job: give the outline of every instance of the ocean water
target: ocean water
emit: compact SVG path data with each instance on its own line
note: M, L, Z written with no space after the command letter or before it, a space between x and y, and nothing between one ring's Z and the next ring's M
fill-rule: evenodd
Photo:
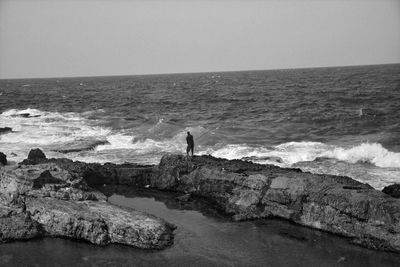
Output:
M44 150L48 157L64 157L87 162L129 162L157 164L164 153L185 153L186 145L185 137L188 130L195 136L195 154L206 154L231 159L244 159L263 164L273 164L284 167L297 167L309 172L346 175L367 183L378 189L395 182L400 182L400 64L371 66L209 73L134 76L5 80L0 80L0 127L11 127L13 131L0 134L0 151L6 153L9 161L18 162L27 157L29 150L38 147Z

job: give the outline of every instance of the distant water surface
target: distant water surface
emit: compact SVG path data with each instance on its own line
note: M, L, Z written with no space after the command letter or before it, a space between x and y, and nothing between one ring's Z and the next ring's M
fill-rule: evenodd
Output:
M0 80L0 127L11 127L13 132L0 134L0 150L7 154L9 160L17 162L26 157L30 148L41 147L49 157L67 157L88 162L132 162L156 164L164 153L184 153L186 131L191 131L195 137L196 153L207 154L230 159L236 158L250 160L254 162L299 167L306 171L346 175L368 183L379 189L394 182L400 182L400 65L389 65L260 71L160 75L109 77L8 80ZM72 147L74 151L64 154L57 151Z

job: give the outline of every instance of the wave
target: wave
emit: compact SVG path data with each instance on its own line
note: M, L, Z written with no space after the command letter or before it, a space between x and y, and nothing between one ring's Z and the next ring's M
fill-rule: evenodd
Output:
M0 114L0 127L11 127L13 131L0 135L0 142L3 147L7 147L11 151L25 151L37 146L49 151L60 151L66 153L80 152L84 150L91 150L86 155L92 159L98 154L112 154L117 151L128 151L126 155L154 155L154 159L165 153L184 153L186 146L186 132L189 131L195 136L196 154L210 154L216 157L231 159L244 159L263 164L269 163L284 167L289 167L298 162L311 162L321 158L329 158L352 163L366 163L385 168L400 168L400 153L390 151L378 143L363 143L352 146L343 147L316 142L289 142L274 146L239 144L230 144L218 143L218 138L213 142L214 132L202 126L185 126L180 124L164 122L168 119L159 119L144 129L114 130L98 121L87 117L94 112L104 113L104 110L91 111L83 113L68 113L50 112L33 109L11 109ZM28 116L18 116L21 114L31 114ZM122 152L120 157L124 157Z
M0 127L9 127L13 129L12 132L2 135L0 141L3 143L25 146L29 146L34 145L43 146L56 144L69 143L79 140L85 139L96 138L102 140L111 132L111 129L97 126L95 121L87 119L80 114L71 112L67 113L51 112L43 111L29 108L21 110L15 109L7 110L0 114Z
M367 163L372 164L378 167L388 168L400 168L400 153L391 152L378 143L364 143L352 147L344 148L317 142L289 142L268 148L264 147L251 147L244 144L234 145L226 145L218 149L210 148L205 153L218 157L230 159L249 159L254 162L261 163L268 163L277 165L287 167L299 162L309 162L317 160L321 158L329 158L352 163Z
M325 157L332 158L352 163L369 163L379 167L389 167L400 168L400 153L391 152L378 143L363 143L359 145L351 148L342 148L340 147L336 148L332 151L328 151L321 156Z

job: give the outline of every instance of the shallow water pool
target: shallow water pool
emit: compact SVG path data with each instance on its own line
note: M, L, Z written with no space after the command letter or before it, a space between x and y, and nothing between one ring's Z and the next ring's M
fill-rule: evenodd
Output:
M187 202L180 202L175 199L176 195L157 192L153 191L141 192L134 191L125 187L113 187L108 193L113 192L109 199L111 203L144 211L163 218L177 226L174 245L164 250L158 251L145 251L131 248L127 246L113 245L102 247L61 239L52 239L48 238L25 242L17 242L0 245L0 266L158 266L364 266L395 266L400 260L400 255L391 253L379 252L363 248L350 244L348 240L326 233L302 227L280 220L261 220L241 222L234 222L227 218L220 215L202 200L191 200Z

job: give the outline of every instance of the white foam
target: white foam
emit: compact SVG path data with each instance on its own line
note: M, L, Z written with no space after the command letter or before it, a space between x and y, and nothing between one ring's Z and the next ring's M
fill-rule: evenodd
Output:
M363 143L355 147L349 148L344 148L338 147L331 151L324 152L322 156L331 158L335 158L339 160L346 161L352 163L362 162L374 164L375 166L382 167L387 167L400 168L400 153L392 152L384 148L381 144L377 143Z
M107 136L111 133L111 129L96 126L96 122L92 120L87 120L78 113L69 112L69 113L48 112L30 108L21 110L15 109L8 110L0 114L0 127L11 127L13 131L9 133L0 136L0 145L4 153L8 154L11 160L20 160L25 158L30 149L37 147L44 149L45 151L66 143L72 143L77 140L84 140L89 138L93 138L101 140L105 140ZM18 116L23 114L31 114L28 117ZM19 155L13 158L12 153Z
M11 109L6 111L1 114L1 116L5 117L16 116L24 114L29 114L32 116L40 116L45 114L45 113L39 110L35 109L28 108L28 109L21 110L15 109Z
M391 152L378 143L363 143L354 147L344 148L317 142L289 142L271 148L259 147L251 147L244 144L240 145L227 145L217 148L214 147L206 149L203 154L210 154L214 156L230 159L239 159L247 157L259 158L278 157L282 159L282 164L278 163L273 163L282 166L289 166L295 163L300 162L312 161L320 157L331 158L352 163L364 162L372 164L378 167L385 167L400 168L400 153ZM260 159L258 163L264 163Z

